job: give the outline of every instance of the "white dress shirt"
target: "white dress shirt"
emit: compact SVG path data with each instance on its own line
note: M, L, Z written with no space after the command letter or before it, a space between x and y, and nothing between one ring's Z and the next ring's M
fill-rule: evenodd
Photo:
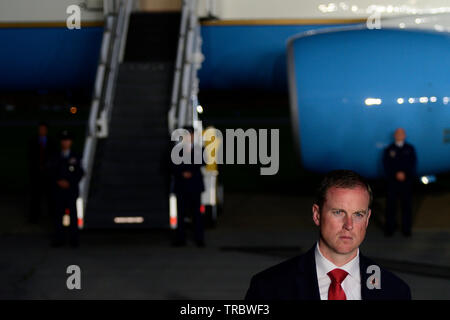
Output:
M70 154L70 149L68 150L62 151L61 153L63 157L64 158L68 158Z
M338 267L324 257L320 251L318 242L315 251L315 259L318 284L321 300L328 300L328 292L331 280L327 273L332 270L338 268L346 271L348 274L341 285L345 293L347 300L361 300L361 282L359 260L359 248L356 257L343 266Z

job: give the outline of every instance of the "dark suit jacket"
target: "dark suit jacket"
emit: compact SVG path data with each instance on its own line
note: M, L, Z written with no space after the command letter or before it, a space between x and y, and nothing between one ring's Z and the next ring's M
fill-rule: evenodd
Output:
M48 163L48 168L50 177L50 181L53 187L53 191L56 193L63 193L75 199L79 196L79 183L84 174L84 171L81 164L81 156L78 154L71 151L68 157L64 158L60 152L55 153L50 159ZM61 179L66 179L70 184L70 188L66 190L62 189L57 186L57 181Z
M307 253L290 259L261 272L252 277L250 285L245 298L247 300L320 300L315 260L315 244ZM366 284L367 279L373 274L366 273L367 267L376 263L362 255L360 251L361 293L362 300L411 300L410 288L405 282L390 272L380 267L381 273L380 277L381 289L369 289Z
M41 178L40 175L47 173L46 171L47 167L47 163L56 150L57 150L55 142L49 137L47 135L47 140L45 148L41 151L43 151L42 160L39 152L41 152L40 148L39 136L35 135L29 140L28 147L28 153L29 169L30 175L32 180Z

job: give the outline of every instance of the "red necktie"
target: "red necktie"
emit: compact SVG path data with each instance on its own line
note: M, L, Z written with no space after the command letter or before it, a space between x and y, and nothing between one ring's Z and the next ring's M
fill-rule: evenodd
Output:
M331 280L331 283L329 287L328 296L328 300L346 300L346 296L341 284L344 280L348 274L347 272L341 269L335 269L327 273Z

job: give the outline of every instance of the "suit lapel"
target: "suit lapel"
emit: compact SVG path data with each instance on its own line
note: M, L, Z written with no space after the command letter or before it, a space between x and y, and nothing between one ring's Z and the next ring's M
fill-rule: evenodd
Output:
M382 290L374 289L369 289L367 283L367 279L373 274L369 273L371 272L367 273L368 269L368 267L374 263L360 253L360 265L361 287L361 299L364 300L374 300L379 299L381 291Z
M297 293L297 299L302 300L320 300L320 295L318 283L315 260L315 245L298 260L298 271L296 279ZM374 262L367 258L360 252L360 261L361 293L361 300L378 300L382 295L382 290L376 289L369 289L367 285L367 280L372 274L367 272L368 267L374 264Z
M298 298L300 300L320 300L320 294L319 292L317 276L315 260L315 244L299 261L298 265L299 271L296 279Z

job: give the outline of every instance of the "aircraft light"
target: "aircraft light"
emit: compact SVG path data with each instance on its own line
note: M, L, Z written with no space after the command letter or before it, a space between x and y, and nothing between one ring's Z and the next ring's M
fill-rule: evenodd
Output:
M436 177L433 175L430 175L426 176L422 176L420 179L422 183L426 185L427 184L432 183L436 181Z
M382 100L378 98L367 98L366 100L365 98L365 103L367 106L376 105L380 105L382 102Z

